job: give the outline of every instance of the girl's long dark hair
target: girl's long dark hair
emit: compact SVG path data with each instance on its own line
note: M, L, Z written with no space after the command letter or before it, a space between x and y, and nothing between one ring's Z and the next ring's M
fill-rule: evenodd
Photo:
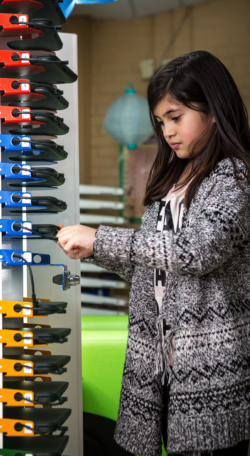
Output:
M173 185L177 184L188 163L189 169L184 182L176 188L180 188L190 182L185 197L185 206L188 210L201 183L214 169L217 163L227 157L233 162L235 177L239 186L241 185L237 177L237 169L234 159L238 158L246 164L246 178L249 179L250 171L250 132L247 111L238 89L231 75L221 61L207 51L197 51L175 58L157 71L151 80L148 89L148 100L151 119L156 135L158 143L158 152L149 175L143 204L147 205L154 201L159 200L166 195ZM161 126L156 120L153 113L156 106L168 94L172 100L199 111L209 118L212 112L216 122L211 129L211 136L205 147L196 155L195 159L179 159L164 138Z

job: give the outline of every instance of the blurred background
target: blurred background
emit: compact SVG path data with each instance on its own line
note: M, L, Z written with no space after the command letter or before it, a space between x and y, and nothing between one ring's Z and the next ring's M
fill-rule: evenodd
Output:
M92 187L82 187L81 201L81 223L97 227L100 223L116 226L139 227L144 208L142 202L148 174L156 153L156 143L151 130L147 126L144 141L134 138L134 145L127 147L126 138L118 138L122 128L126 130L128 135L136 135L136 131L130 131L133 125L135 130L139 119L143 116L141 104L128 106L124 98L120 102L119 109L112 111L114 119L123 124L114 126L111 119L111 129L116 128L118 132L110 133L104 126L105 119L114 102L121 99L126 88L136 92L134 103L140 102L139 97L146 97L148 83L155 70L177 56L197 50L207 50L217 56L227 67L232 74L248 109L250 108L250 0L165 0L120 0L96 4L81 4L78 0L61 31L77 34L78 40L79 107L80 183ZM82 264L82 299L83 313L102 314L104 310L110 313L128 313L127 302L129 287L118 278L97 269L87 270L87 265ZM98 187L113 187L109 192L106 188L105 196ZM120 115L126 110L126 121ZM102 282L96 282L86 279L98 279ZM104 298L93 297L96 294ZM132 100L131 94L126 97Z
M198 49L206 50L216 55L228 68L233 75L248 108L250 107L250 0L190 0L186 1L176 0L120 0L111 3L91 5L76 5L61 31L76 33L78 38L79 110L80 138L80 182L89 184L118 186L117 143L108 135L103 126L104 117L111 103L123 94L130 77L139 95L146 96L148 79L143 79L140 68L140 62L153 59L154 70L161 65L162 59L172 58ZM189 5L187 16L172 44L163 55L186 10Z

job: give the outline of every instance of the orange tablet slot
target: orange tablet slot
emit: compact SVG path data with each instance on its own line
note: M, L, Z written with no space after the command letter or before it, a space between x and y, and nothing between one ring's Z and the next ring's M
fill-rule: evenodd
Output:
M33 306L32 299L30 302L14 301L9 301L4 300L0 301L0 314L3 314L5 318L16 318L33 317L33 309L32 311Z
M34 428L34 423L32 422L27 422L23 420L7 419L0 419L0 432L5 434L8 436L34 436L34 433L32 429Z
M17 390L11 389L4 388L0 389L0 403L4 403L8 406L29 406L33 407L35 406L34 401L34 394L32 391L22 390ZM27 400L24 399L29 399Z
M34 363L30 361L17 360L9 359L0 359L0 372L6 375L6 377L17 377L15 376L24 377L28 377L33 376L31 377L41 376L39 375L34 374Z

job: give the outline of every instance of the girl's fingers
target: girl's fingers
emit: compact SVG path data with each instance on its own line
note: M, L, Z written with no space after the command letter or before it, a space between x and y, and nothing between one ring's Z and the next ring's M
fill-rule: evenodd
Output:
M72 232L72 228L74 227L64 227L58 232L57 237L59 238L67 233L68 233L68 234Z
M74 225L76 226L62 227L57 235L58 244L70 258L74 258L76 259L89 256L93 254L93 246L96 230L92 228L86 226L80 225Z
M64 240L68 240L73 237L74 237L74 232L72 230L68 230L64 229L63 231L58 233L57 237L60 244L64 243L66 241Z
M76 248L79 251L81 249L81 245L80 247L79 244L74 240L76 239L71 239L67 241L66 241L63 248L64 248L65 252L68 253L75 250Z
M58 241L59 245L64 246L66 242L67 244L68 240L69 242L70 236L66 234L66 235L61 236L60 239L58 236Z
M76 227L72 226L74 227L67 227L63 228L58 232L57 237L60 244L66 239L71 239L69 238L74 237L78 235L79 235L79 231ZM84 235L84 230L81 230L81 233L83 237Z

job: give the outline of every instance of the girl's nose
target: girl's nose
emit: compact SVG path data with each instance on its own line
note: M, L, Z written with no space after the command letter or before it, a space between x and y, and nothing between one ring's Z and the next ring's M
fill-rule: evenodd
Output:
M173 126L168 125L164 125L163 128L163 134L166 140L168 140L175 135L175 132Z

